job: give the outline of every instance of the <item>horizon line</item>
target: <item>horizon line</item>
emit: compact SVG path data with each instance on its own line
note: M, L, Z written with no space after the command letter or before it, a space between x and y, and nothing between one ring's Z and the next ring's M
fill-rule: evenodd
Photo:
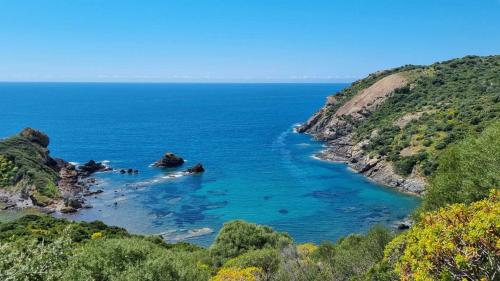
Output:
M314 80L280 81L279 80L273 81L260 80L250 81L246 80L238 81L98 81L92 80L74 81L70 81L32 80L0 80L0 84L37 84L35 83L44 84L76 84L80 83L97 84L328 84L332 83L347 84L359 80L359 78L352 78L354 79L338 80L333 81L323 80Z

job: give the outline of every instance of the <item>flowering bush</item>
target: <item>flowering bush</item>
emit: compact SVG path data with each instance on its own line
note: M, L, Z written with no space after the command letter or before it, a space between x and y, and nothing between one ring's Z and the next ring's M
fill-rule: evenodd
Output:
M420 281L429 280L498 280L500 273L500 191L494 190L488 198L468 205L462 204L451 205L438 211L424 214L421 221L410 229L404 236L391 242L386 251L386 259L390 258L390 254L402 250L402 255L396 263L396 271L400 276L402 280L415 280Z
M263 273L261 269L256 267L249 267L244 269L234 268L222 268L217 274L217 275L211 278L210 281L255 281L260 280L260 276Z

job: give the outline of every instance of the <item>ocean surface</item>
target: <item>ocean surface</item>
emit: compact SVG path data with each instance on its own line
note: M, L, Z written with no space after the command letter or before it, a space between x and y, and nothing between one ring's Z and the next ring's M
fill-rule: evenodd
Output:
M224 222L237 219L271 226L277 230L288 232L296 242L334 240L353 232L363 232L375 224L393 225L395 221L402 219L419 203L418 199L375 184L348 169L345 165L317 160L311 156L322 149L322 143L312 140L309 136L293 133L293 127L298 123L303 122L323 105L327 96L347 86L346 84L115 84L83 83L2 83L0 87L0 138L12 135L29 126L46 132L51 138L50 148L52 156L80 164L91 159L102 161L116 169L131 168L141 171L136 175L124 175L114 172L96 174L102 194L88 199L93 208L66 217L76 220L101 220L108 224L122 226L133 233L148 234L162 234L170 241L184 240L202 245L209 245ZM188 160L183 166L177 169L160 169L149 166L169 150ZM199 162L204 165L206 172L197 176L180 176L179 172Z

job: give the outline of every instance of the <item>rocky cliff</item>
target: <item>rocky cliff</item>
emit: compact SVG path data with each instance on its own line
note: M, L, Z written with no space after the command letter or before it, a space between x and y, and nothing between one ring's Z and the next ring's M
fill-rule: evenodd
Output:
M437 157L450 145L462 139L467 135L479 133L486 124L499 117L500 86L500 56L480 57L470 56L427 66L406 66L372 74L366 78L353 83L349 88L327 98L326 104L304 124L297 129L298 132L312 134L315 138L327 142L327 148L316 155L322 159L345 162L353 169L381 184L396 188L401 191L416 194L424 192L427 178L431 176L436 167Z
M89 191L91 180L86 179L90 174L86 165L79 169L73 165L61 159L51 157L48 149L49 137L42 132L27 127L17 135L0 141L0 208L4 209L11 208L18 208L35 207L48 212L54 211L71 212L85 206L83 194Z

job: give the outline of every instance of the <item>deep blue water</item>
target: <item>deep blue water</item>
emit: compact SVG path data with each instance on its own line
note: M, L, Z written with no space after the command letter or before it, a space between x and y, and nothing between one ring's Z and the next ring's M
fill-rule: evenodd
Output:
M224 222L237 219L269 225L280 231L288 231L297 242L333 240L352 232L363 232L375 224L391 224L407 215L418 203L417 199L374 184L359 175L348 170L345 165L320 161L310 156L322 149L322 144L311 140L309 136L293 133L292 125L304 121L324 104L326 96L343 88L345 84L70 84L35 83L27 84L5 83L0 85L0 138L12 135L29 126L45 131L51 138L50 150L53 156L80 163L92 159L106 161L114 168L133 168L141 170L138 175L122 175L118 173L99 173L98 177L105 192L89 201L95 207L68 217L79 220L101 220L109 224L122 226L134 233L154 234L168 232L169 239L180 239L191 235L190 230L210 228L214 233L187 240L204 245L210 244ZM180 169L166 170L148 167L166 151L173 151L189 161ZM198 162L202 162L207 170L202 176L167 177Z

